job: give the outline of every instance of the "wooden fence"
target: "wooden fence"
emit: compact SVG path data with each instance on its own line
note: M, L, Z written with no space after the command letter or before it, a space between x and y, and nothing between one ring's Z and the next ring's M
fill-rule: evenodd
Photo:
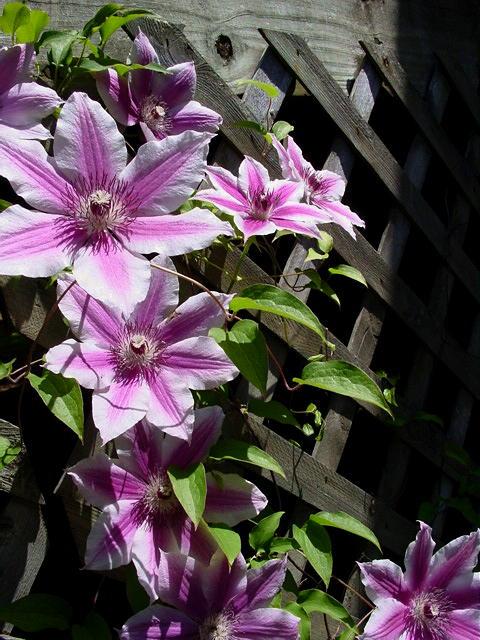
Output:
M328 225L340 260L361 270L368 283L367 292L346 288L358 312L353 325L342 329L342 339L335 335L335 326L329 327L329 340L335 344L334 356L363 368L373 379L380 364L395 371L397 354L401 354L401 376L398 387L406 417L404 426L385 425L381 411L370 405L313 391L310 398L322 407L325 419L322 439L306 445L306 452L290 441L280 425L252 418L250 428L262 446L282 464L287 476L278 486L296 498L292 517L302 518L309 510L345 510L374 530L387 551L399 556L416 532L414 521L421 499L452 495L463 468L444 453L447 440L462 445L474 432L480 394L480 266L474 237L479 228L480 188L467 153L476 146L480 125L480 104L471 82L454 62L438 56L424 97L420 96L391 52L375 41L362 42L365 58L347 97L301 37L276 31L260 30L268 46L253 78L277 85L280 96L270 99L254 86L248 86L241 100L194 49L178 27L150 18L133 23L132 37L139 27L147 34L165 65L194 59L198 76L197 99L223 116L220 139L211 160L234 171L245 153L263 162L272 177L281 177L276 155L258 132L237 126L240 120L256 120L262 124L295 105L291 94L296 83L302 84L316 119L297 126L313 132L317 122L328 123L325 142L329 147L318 152L326 160L323 167L341 174L347 182L347 198L354 209L359 193L367 191L375 216L366 210L367 229L354 240L339 227ZM1 472L0 489L12 493L1 517L13 523L5 535L0 561L24 544L25 576L8 595L18 597L29 590L45 551L45 533L39 509L39 495L25 461ZM260 318L272 339L277 359L284 364L287 374L298 374L303 360L322 351L320 340L300 327L287 323L287 343L284 323L272 316ZM278 255L284 275L280 283L309 303L322 321L325 303L314 297L302 277L289 275L304 267L310 240L285 241ZM80 548L83 544L97 510L84 506L67 481L59 489ZM201 275L215 288L225 290L239 253L223 254L219 249L212 258L222 269L201 268ZM390 116L384 104L394 105L408 134L401 142L401 153L390 138L382 140L382 122ZM272 277L248 257L242 262L240 288L257 282L272 283ZM464 114L462 141L441 125L451 111ZM277 370L272 366L268 383L269 397L280 399L282 392ZM445 426L418 418L420 410L436 413L436 401ZM93 438L83 448L78 447L71 461L83 457L96 446ZM10 514L28 503L30 511L24 520ZM19 541L15 533L21 521L30 533ZM238 389L243 399L255 394L255 389ZM436 519L437 536L441 537L444 517Z

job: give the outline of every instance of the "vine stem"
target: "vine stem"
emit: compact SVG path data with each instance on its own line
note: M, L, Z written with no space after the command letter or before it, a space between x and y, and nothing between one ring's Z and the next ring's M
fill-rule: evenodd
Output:
M219 298L217 298L211 290L197 280L174 270L152 263L151 262L151 266L155 268L185 280L193 284L207 293L220 308L225 316L226 321L230 321L233 317L229 312L223 305Z
M356 590L347 583L342 580L334 575L332 575L333 580L334 579L348 590L349 590L361 600L368 606L369 606L372 611L373 609L372 603Z
M290 386L286 378L282 367L278 360L271 349L268 345L266 345L269 356L274 363L279 373L283 383L285 387L288 391L293 392L297 391L302 385L297 384L294 387Z

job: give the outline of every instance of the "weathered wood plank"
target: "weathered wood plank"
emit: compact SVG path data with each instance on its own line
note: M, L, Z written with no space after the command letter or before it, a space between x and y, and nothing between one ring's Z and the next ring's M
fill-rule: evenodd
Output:
M380 178L391 194L399 203L413 222L415 223L442 258L447 259L450 267L462 282L475 300L480 303L480 273L456 242L451 241L443 225L435 213L422 197L411 181L373 130L352 107L348 99L328 73L323 64L319 61L301 38L289 34L267 30L261 30L266 40L273 46L284 61L297 75L299 79L319 102L350 142Z
M394 54L383 47L375 44L370 41L362 41L362 46L375 64L378 71L385 79L415 121L421 131L441 159L463 193L477 213L480 213L480 186L470 167L469 163L461 156L444 131L432 115L425 102L414 88Z

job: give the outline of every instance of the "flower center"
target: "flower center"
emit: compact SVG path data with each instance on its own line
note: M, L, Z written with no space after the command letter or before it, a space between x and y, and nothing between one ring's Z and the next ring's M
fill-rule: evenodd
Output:
M199 627L199 636L200 640L230 640L232 636L233 615L229 611L225 611L207 617Z
M133 323L127 323L122 333L116 341L116 345L112 350L112 356L117 375L121 377L134 378L140 376L144 378L153 375L162 361L162 354L165 344L162 340L157 329L153 327L145 327L139 326Z
M302 178L305 184L305 194L307 201L311 201L315 197L321 197L328 200L332 199L326 195L331 187L331 180L323 175L320 171L316 171L310 167L304 167Z
M168 112L167 106L156 97L157 96L149 95L144 101L141 108L141 118L151 130L166 133L171 129L171 121Z
M415 596L410 605L409 621L408 622L410 628L418 634L427 635L427 632L433 640L445 640L448 636L448 626L449 612L453 609L453 605L444 590L438 589L429 592L421 593Z
M134 194L133 189L123 182L114 178L109 180L104 176L99 179L93 178L83 179L72 185L65 196L65 207L67 211L76 221L79 227L90 235L110 231L125 229L135 214L139 204L138 200Z
M258 220L268 220L276 203L276 200L272 192L268 190L260 190L250 193L250 216Z
M180 505L174 494L171 483L165 470L161 469L157 474L150 477L149 482L142 497L135 506L134 511L134 517L139 525L144 524L150 526L155 522L163 518L167 518L180 509Z

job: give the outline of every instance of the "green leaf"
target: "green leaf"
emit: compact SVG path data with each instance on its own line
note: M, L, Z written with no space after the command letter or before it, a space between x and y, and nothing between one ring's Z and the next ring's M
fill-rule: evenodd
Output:
M62 64L69 54L74 43L81 38L78 31L70 30L72 31L47 31L43 33L38 42L37 48L45 46L50 50L53 63L58 66L58 65Z
M30 13L29 19L27 23L23 24L17 29L16 36L18 43L33 43L37 42L38 38L49 22L49 15L45 12L38 9L33 9Z
M3 211L9 207L13 204L3 199L0 199L0 212Z
M351 629L347 628L335 639L338 640L355 640L359 634L359 630L355 628Z
M230 566L241 552L241 539L239 535L229 527L226 525L216 524L214 525L209 525L209 528L218 545L225 555Z
M281 403L275 400L267 401L252 398L249 401L248 406L248 410L255 415L261 417L271 419L281 424L286 424L301 428L299 422L291 411Z
M323 261L327 258L328 258L328 253L318 253L315 249L311 248L309 248L306 255L304 262L320 260Z
M266 394L266 389L268 370L268 353L265 339L257 322L247 319L237 321L229 331L219 328L212 328L209 333L223 349L228 357L237 367L243 376L264 394Z
M234 122L232 126L239 128L246 128L255 130L261 134L265 136L268 132L266 128L258 122L249 120L241 120Z
M334 245L332 236L328 233L326 231L320 230L320 237L317 241L317 245L322 252L328 255L333 248L333 244Z
M0 435L0 471L7 465L11 463L18 455L21 451L21 446L13 445L8 438Z
M104 618L95 612L90 612L85 619L82 625L76 624L72 625L71 633L72 635L72 640L111 640L111 632Z
M150 602L149 596L139 582L136 570L134 564L130 563L125 570L126 574L126 578L125 582L127 599L133 612L137 613L149 606Z
M459 445L455 443L450 441L446 441L444 445L444 454L449 458L469 469L473 468L473 461L470 455L464 448Z
M269 547L269 553L272 554L277 553L281 554L286 553L295 548L296 548L296 543L293 538L285 537L276 537L271 540Z
M209 457L213 460L220 460L229 459L243 462L255 465L275 472L285 478L285 475L282 468L274 458L259 448L246 442L228 438L223 438L210 449Z
M299 633L298 640L310 640L310 619L308 615L304 610L304 609L294 602L290 602L285 605L284 609L288 611L299 618L300 618L299 629Z
M302 325L307 327L325 340L325 332L324 328L318 319L308 306L292 294L276 286L263 284L256 284L246 288L238 295L233 298L230 303L230 307L232 311L236 312L242 309L265 311L294 321Z
M363 371L350 363L338 360L328 360L330 361L311 362L302 370L302 378L294 378L295 382L330 391L378 406L391 416L391 410L378 385Z
M65 630L69 628L72 615L72 608L65 600L59 597L45 594L30 594L10 604L0 607L0 620L11 623L23 631L30 632L34 632L49 629Z
M5 4L3 8L3 12L0 18L0 30L7 34L15 34L19 27L28 23L30 16L30 9L24 4L20 2L11 2Z
M324 582L326 587L328 587L332 572L332 560L331 543L328 534L323 527L310 520L309 520L303 529L293 524L293 536L299 545L301 550L304 554L309 562Z
M315 612L323 613L332 618L343 623L350 628L355 628L355 622L343 605L330 595L317 589L310 589L308 590L300 591L298 595L297 602L308 614Z
M272 514L260 520L256 526L251 531L249 535L249 545L256 551L265 550L274 536L279 526L281 518L285 512L281 511Z
M312 286L320 291L333 301L340 307L340 300L338 296L328 283L322 279L318 273L313 269L305 269L304 274L311 280Z
M273 124L272 128L272 132L279 141L283 140L290 132L294 130L294 126L289 123L285 121L278 121Z
M13 365L15 361L15 357L13 359L7 362L0 362L0 380L1 380L7 377L12 373Z
M135 19L151 14L151 12L147 10L132 10L134 11L125 12L124 15L119 16L115 15L109 15L100 27L99 31L101 35L101 46L103 47L113 34L117 30Z
M341 275L348 278L355 280L360 283L366 287L368 286L367 282L361 272L357 269L349 265L344 264L340 264L335 267L331 267L327 270L333 275Z
M83 72L94 73L102 72L108 69L112 69L122 76L131 71L142 69L145 69L163 73L168 73L167 69L158 63L148 63L147 65L137 64L130 64L120 63L113 59L104 57L99 59L91 58L84 58L79 65L75 66L75 70L78 74L79 71Z
M100 8L96 13L93 18L86 23L83 28L82 33L85 37L89 37L93 33L98 30L108 17L124 7L124 5L116 3L108 3Z
M199 524L205 509L206 491L206 479L205 470L203 464L198 463L185 469L181 469L175 466L171 466L167 471L175 495L187 514L196 526Z
M245 78L246 79L239 79L234 82L235 85L238 86L248 85L253 86L259 89L267 95L268 97L273 98L279 96L280 92L278 88L273 84Z
M45 404L54 415L66 425L83 441L84 420L83 401L80 388L76 380L69 378L64 378L62 375L53 373L46 369L40 377L31 372L26 376L31 385L37 392Z
M338 528L363 538L369 541L377 547L381 551L380 543L374 533L367 527L355 518L352 516L344 512L335 512L335 513L323 511L312 515L311 514L310 519L323 526L328 526Z

